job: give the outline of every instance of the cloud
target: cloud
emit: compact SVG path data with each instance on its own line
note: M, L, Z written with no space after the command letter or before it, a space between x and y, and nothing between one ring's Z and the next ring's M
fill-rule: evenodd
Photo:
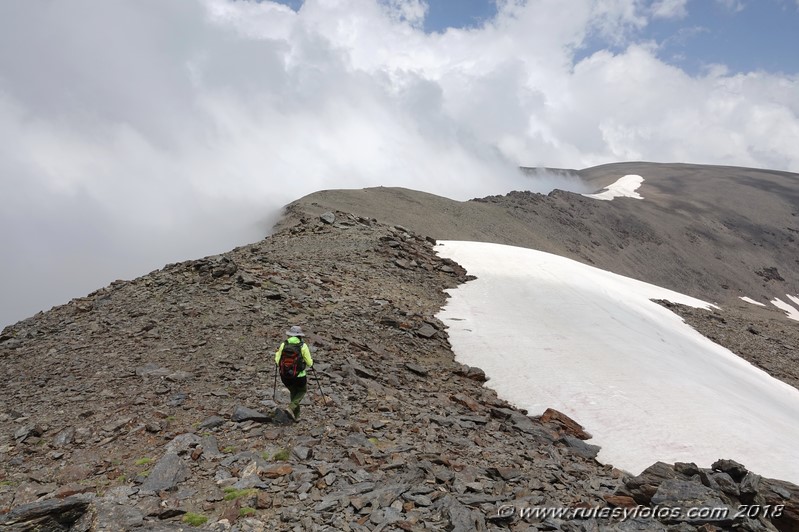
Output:
M715 1L725 9L733 13L737 13L743 10L746 6L743 0L717 0Z
M307 0L298 11L274 2L76 0L69 2L0 3L0 196L5 200L2 212L0 293L11 295L0 306L0 323L8 323L43 308L86 293L117 278L131 278L169 262L220 252L265 236L283 204L318 189L400 185L461 199L522 189L579 188L579 182L532 179L518 172L518 165L576 168L629 159L735 164L799 170L798 78L755 73L729 76L719 66L696 78L657 60L653 46L633 40L652 14L636 0L552 0L499 2L497 16L480 27L427 34L420 29L427 4L416 0ZM590 37L623 48L619 54L601 50L576 63L575 56Z
M651 7L652 15L654 18L675 19L681 19L686 17L688 13L686 7L688 0L656 0Z

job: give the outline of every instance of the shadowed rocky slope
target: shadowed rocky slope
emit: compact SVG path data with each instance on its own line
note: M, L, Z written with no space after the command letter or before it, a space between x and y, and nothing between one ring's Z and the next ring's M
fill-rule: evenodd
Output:
M212 530L455 530L692 530L696 529L791 530L799 524L799 487L759 477L734 462L721 461L703 469L691 464L655 464L638 478L594 461L597 450L579 424L552 410L535 419L499 400L483 383L482 371L455 363L442 324L433 317L446 300L442 290L468 280L462 268L433 254L431 239L402 228L351 215L329 213L323 221L315 217L254 244L217 256L171 265L132 281L122 281L5 329L0 335L0 363L4 373L0 401L0 530L186 530L195 525ZM291 423L273 401L272 353L291 323L305 325L315 350L316 372L300 423ZM656 512L655 507L730 506L727 517L701 518ZM540 516L521 514L523 508L561 507L572 514ZM770 509L733 519L741 504L769 505ZM286 392L278 386L277 403L286 403ZM636 506L639 514L622 516Z

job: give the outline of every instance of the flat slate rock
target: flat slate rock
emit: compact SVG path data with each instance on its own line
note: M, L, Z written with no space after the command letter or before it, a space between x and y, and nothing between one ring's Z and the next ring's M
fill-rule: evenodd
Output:
M235 406L231 419L237 422L250 421L248 420L263 422L269 422L272 418L268 415L246 407L240 406Z
M189 474L188 468L181 458L176 453L168 453L158 461L141 487L141 492L156 492L164 490L167 491L174 489L179 483L187 479Z
M71 524L78 520L86 511L89 505L94 498L93 494L80 494L61 499L51 499L18 506L14 508L4 516L0 516L0 525L4 525L3 530L7 526L34 522L44 530L48 530L44 526L49 520L55 523ZM16 528L20 530L25 530L25 528ZM14 531L15 528L8 528Z

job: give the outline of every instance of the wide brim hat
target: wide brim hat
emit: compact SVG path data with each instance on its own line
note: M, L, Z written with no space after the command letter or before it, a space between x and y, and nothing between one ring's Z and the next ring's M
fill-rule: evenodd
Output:
M304 332L300 326L292 326L286 333L287 337L300 337L305 336Z

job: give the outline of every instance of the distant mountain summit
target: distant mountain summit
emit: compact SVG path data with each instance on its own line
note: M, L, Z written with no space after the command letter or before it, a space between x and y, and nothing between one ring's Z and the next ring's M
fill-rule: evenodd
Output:
M739 304L742 296L767 305L776 298L791 303L786 295L799 295L799 174L737 167L633 162L606 165L580 170L546 169L551 172L577 175L599 192L626 175L639 175L644 179L637 191L643 199L621 197L609 202L559 190L546 195L520 191L463 202L405 189L380 187L360 190L333 190L314 193L289 204L282 226L296 222L299 218L337 209L400 224L440 239L483 241L507 244L547 251L713 302ZM534 169L527 169L534 180Z

